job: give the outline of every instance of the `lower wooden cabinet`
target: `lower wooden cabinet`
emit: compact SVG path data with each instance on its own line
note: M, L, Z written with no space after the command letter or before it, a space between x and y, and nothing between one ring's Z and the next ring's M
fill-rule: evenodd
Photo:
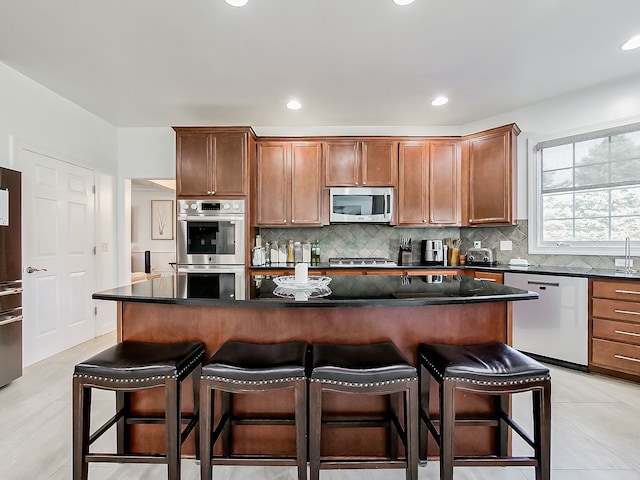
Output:
M604 280L592 280L591 314L591 349L590 368L603 369L616 373L640 377L640 282L632 281Z
M467 275L471 276L476 279L480 280L489 281L501 284L503 283L504 276L502 272L493 272L477 270L466 270Z

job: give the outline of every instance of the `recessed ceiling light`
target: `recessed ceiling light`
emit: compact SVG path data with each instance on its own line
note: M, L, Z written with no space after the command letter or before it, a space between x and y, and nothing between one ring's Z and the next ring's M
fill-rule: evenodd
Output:
M248 0L225 0L225 2L232 6L239 7L245 6L248 2Z
M393 3L400 6L405 6L410 4L414 2L416 0L393 0Z
M640 34L633 37L623 44L621 47L622 50L630 50L638 48L640 48Z
M287 108L291 109L292 110L296 110L300 109L302 105L301 104L298 100L292 99L294 100L290 100L287 104Z
M449 99L443 96L438 96L440 97L437 97L430 103L434 106L441 106L447 103Z

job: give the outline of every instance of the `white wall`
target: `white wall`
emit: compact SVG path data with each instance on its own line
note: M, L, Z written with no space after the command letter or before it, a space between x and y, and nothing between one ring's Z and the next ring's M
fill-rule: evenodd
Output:
M115 270L117 250L114 185L117 166L117 128L5 65L0 62L0 165L22 171L19 154L14 155L14 146L23 145L54 155L59 159L94 170L96 185L96 241L98 246L106 242L107 252L98 247L96 258L96 290L113 287L116 283ZM97 335L115 328L115 304L102 308L103 301L98 304Z
M526 219L529 198L527 173L528 173L527 163L531 155L531 148L541 140L561 137L600 129L640 121L640 75L625 80L578 91L550 100L463 126L462 135L484 130L509 123L517 123L522 132L518 138L518 219Z
M118 151L117 210L118 250L120 254L118 260L118 282L127 283L133 270L131 244L131 204L132 200L130 179L175 179L175 132L169 126L160 128L122 128L118 130Z
M147 250L151 252L151 273L171 274L170 262L175 262L176 257L175 250L175 231L173 240L151 240L151 200L173 200L175 210L175 192L164 189L133 185L131 193L131 245L132 271L140 272L144 271L144 252Z
M517 123L522 132L518 138L518 207L517 218L528 219L528 195L527 164L529 153L527 145L544 139L593 130L615 125L639 121L640 111L640 75L624 80L574 92L554 99L457 127L421 127L417 126L391 127L378 126L297 128L293 127L252 126L258 136L298 135L464 135L511 123ZM147 129L120 129L119 169L122 177L135 178L174 178L175 144L173 130L168 127Z

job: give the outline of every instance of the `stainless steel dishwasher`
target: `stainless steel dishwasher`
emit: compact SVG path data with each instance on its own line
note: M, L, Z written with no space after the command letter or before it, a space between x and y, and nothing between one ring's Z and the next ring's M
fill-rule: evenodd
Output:
M504 276L504 284L539 293L539 300L521 302L513 302L513 347L547 361L584 370L588 364L588 278L506 272Z

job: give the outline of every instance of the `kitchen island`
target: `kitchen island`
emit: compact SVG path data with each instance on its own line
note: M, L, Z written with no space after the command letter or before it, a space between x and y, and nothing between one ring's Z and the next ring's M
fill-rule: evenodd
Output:
M261 276L247 278L248 300L205 298L201 291L197 298L188 295L189 289L180 284L189 280L177 274L93 294L93 299L118 301L118 341L133 340L155 342L204 341L209 357L227 340L267 343L300 340L308 342L330 342L350 344L392 341L415 363L418 344L422 342L465 344L492 342L511 342L510 302L537 298L537 294L514 288L457 275L394 276L342 275L331 278L324 296L300 301L287 297L287 292L278 292L273 278ZM291 455L295 451L294 430L280 426L239 425L234 430L233 452L239 454ZM323 437L323 454L347 457L362 455L385 455L387 436L386 429L368 429L365 435L353 429L331 428ZM293 398L286 392L239 396L234 402L234 411L280 414L293 411ZM383 410L386 406L384 398L330 395L324 402L327 411L355 416ZM456 451L469 455L489 452L494 442L493 428L469 426L465 435L456 436ZM131 446L134 451L162 451L164 443L162 425L134 425L131 430ZM485 415L495 407L490 398L465 394L456 399L460 414ZM139 413L162 410L163 398L159 391L137 392L132 401L134 410ZM185 445L185 452L193 454L193 443ZM433 395L431 408L436 408L437 397ZM187 409L189 399L183 398Z

